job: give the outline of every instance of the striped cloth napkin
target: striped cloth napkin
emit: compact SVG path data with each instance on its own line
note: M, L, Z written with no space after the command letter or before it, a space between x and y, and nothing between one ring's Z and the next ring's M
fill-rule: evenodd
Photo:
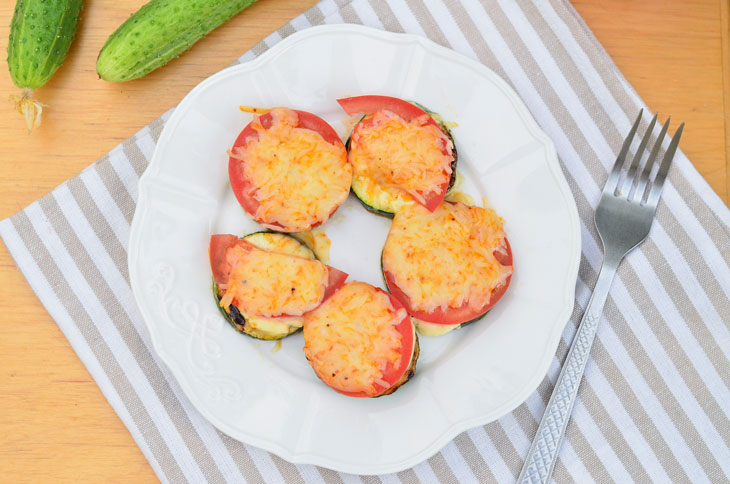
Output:
M545 381L523 405L496 422L464 432L429 460L398 474L358 477L308 465L295 465L259 449L239 443L217 431L195 411L153 351L130 290L126 258L129 230L135 207L138 179L147 165L169 112L56 190L0 224L0 235L41 301L60 326L163 482L436 482L514 482L596 279L603 251L592 220L603 182L635 115L644 105L567 1L451 0L325 0L266 38L238 61L250 61L287 35L315 24L348 22L425 36L487 65L514 86L543 129L553 139L581 216L583 249L574 310ZM554 476L558 482L728 482L730 471L730 213L682 153L677 155L649 239L623 262L611 292Z

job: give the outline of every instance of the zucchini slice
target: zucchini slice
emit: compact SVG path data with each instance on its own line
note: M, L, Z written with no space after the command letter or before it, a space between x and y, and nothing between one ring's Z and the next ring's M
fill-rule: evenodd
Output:
M351 190L366 209L376 214L392 218L394 214L403 207L413 203L417 203L414 197L402 190L395 188L385 188L372 178L363 174L358 174L353 162L353 177ZM366 105L361 101L355 101L354 107L347 105L358 98L351 98L340 101L344 109L356 110L360 105L362 109L373 109L380 104L382 108L388 110L387 103L393 103L394 112L404 113L405 119L418 113L430 115L434 122L448 138L451 144L451 155L453 159L451 163L451 175L444 195L450 191L456 180L456 173L458 154L451 130L438 114L415 102L380 96L362 96L368 104ZM367 111L353 128L353 133L362 125L363 121L375 114ZM349 153L352 153L352 133L344 144ZM403 109L403 104L410 105L410 109Z
M392 393L414 376L419 352L418 340L413 323L401 303L391 295L366 283L354 281L346 284L314 311L306 314L304 327L305 355L316 374L324 383L339 393L352 397L365 398L377 397Z
M242 312L233 303L229 307L229 312L219 305L223 292L213 280L213 292L218 308L231 326L239 332L258 339L267 340L275 340L280 339L301 329L303 322L303 316L298 316L270 318L247 314ZM242 239L263 250L315 260L315 255L311 249L290 235L275 232L264 231L245 235Z
M488 311L483 314L471 320L458 324L441 324L420 320L412 316L417 332L421 335L431 337L440 336L448 333L456 329L469 325L482 319L490 311Z
M398 193L387 192L377 185L372 179L362 176L354 175L351 187L351 191L366 209L371 212L392 219L395 213L405 206L416 202L407 194L402 192ZM455 143L452 151L454 158L451 164L452 171L451 176L446 194L450 193L456 180L457 154ZM449 131L446 131L449 137L453 141L453 137Z

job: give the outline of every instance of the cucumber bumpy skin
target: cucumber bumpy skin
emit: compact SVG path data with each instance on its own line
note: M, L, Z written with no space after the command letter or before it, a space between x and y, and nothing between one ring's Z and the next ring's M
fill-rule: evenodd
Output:
M253 4L256 0L153 0L143 6L129 18L107 39L98 56L96 67L98 75L106 81L121 82L139 78L162 66L189 48L200 39L238 13Z
M43 86L53 75L61 65L75 36L82 4L82 0L18 0L15 9L10 28L7 59L10 76L16 86L22 89L22 96L11 96L19 113L24 116L29 131L40 125L43 104L33 99L32 90Z

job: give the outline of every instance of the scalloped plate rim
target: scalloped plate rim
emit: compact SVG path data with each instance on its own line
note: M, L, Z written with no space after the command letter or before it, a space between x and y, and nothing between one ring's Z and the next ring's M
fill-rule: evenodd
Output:
M565 327L572 313L574 302L574 293L581 253L580 224L576 205L561 169L553 142L539 127L522 100L504 80L484 65L418 35L390 32L354 24L339 24L310 27L286 37L254 60L226 68L207 78L191 90L178 105L163 129L148 168L140 177L137 206L130 230L128 260L130 281L135 300L141 300L142 290L134 262L137 256L140 226L144 213L138 209L147 201L150 180L157 171L160 147L168 143L175 128L196 96L209 86L222 78L256 70L261 65L272 61L294 44L312 36L355 33L398 43L415 43L424 49L465 65L487 78L502 91L533 136L543 144L546 161L566 202L572 228L573 257L567 272L564 307L555 321L540 364L535 369L532 376L513 399L485 414L464 419L454 423L431 442L400 461L381 465L337 461L315 452L293 451L274 441L243 433L212 413L195 397L185 376L185 371L179 368L165 351L148 321L152 319L146 307L138 304L155 351L174 376L194 408L218 429L235 439L271 452L293 463L318 465L341 472L370 475L398 472L411 467L434 455L459 434L469 429L495 421L518 407L535 391L547 372Z

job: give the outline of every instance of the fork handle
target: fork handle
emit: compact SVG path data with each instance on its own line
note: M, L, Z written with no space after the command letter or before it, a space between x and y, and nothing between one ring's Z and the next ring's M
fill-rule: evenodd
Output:
M597 330L598 325L620 258L611 257L604 260L597 282L566 359L537 431L536 435L529 450L517 482L521 484L547 483L550 479L557 460L560 448L590 352Z

